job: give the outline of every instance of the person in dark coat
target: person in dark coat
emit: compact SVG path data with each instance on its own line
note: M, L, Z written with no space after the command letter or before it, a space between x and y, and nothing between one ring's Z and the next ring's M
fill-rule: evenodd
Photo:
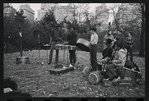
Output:
M130 53L130 60L133 61L132 48L131 50L133 43L133 33L131 32L129 32L126 37L125 42L125 47L127 50L127 60L128 58L128 53Z
M102 53L103 56L102 59L107 58L105 57L111 58L113 50L113 48L111 46L112 40L111 39L107 39L106 42L107 47Z
M55 49L55 45L61 42L60 38L62 37L61 34L61 33L58 27L60 26L56 25L52 32L51 36L50 37L50 43L51 47L50 51L49 60L48 64L50 65L52 61L53 51ZM56 54L55 63L58 64L58 60L59 50L56 50Z
M70 32L67 36L68 45L70 45L75 46L76 44L77 39L77 35L75 30L76 29L72 27L71 29L70 27ZM70 67L74 66L74 65L76 62L76 55L75 51L77 50L69 50L70 58L70 66L69 64Z
M3 88L4 92L4 96L5 98L10 97L33 97L28 93L22 92L17 90L18 85L17 85L15 81L11 80L10 76L9 78L8 76L6 79L5 77L3 84L4 82Z

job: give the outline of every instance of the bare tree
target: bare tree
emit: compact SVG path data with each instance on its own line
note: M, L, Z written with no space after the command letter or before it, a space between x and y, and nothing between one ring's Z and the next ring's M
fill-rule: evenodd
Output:
M139 54L140 56L144 56L145 48L145 44L144 40L146 39L144 39L145 33L145 4L144 3L140 3L142 12L142 18L141 29L140 42L140 50Z
M121 32L125 37L127 32L131 31L133 32L135 36L135 40L138 42L139 42L138 39L139 41L140 39L140 43L134 43L136 45L140 44L139 55L142 56L143 56L144 52L144 37L145 31L144 33L145 25L144 27L145 19L145 5L142 3L138 4L140 3L130 3L128 4L124 4L123 6L119 7L118 11L116 12L115 13L113 9L113 11L114 21L116 29L120 32Z

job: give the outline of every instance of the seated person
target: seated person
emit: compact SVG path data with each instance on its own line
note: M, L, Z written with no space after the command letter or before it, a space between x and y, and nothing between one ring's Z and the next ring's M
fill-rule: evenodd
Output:
M105 51L102 52L103 58L102 56L102 61L106 61L109 62L107 61L111 58L113 50L113 49L111 45L112 41L111 39L107 39L106 42L107 48L103 50Z
M108 62L110 63L106 65L106 69L109 79L109 80L114 81L112 80L116 81L120 80L120 78L121 74L117 74L115 71L115 69L119 67L123 67L126 61L127 50L125 49L123 49L123 45L120 41L116 41L114 44L115 53L113 55L110 62Z

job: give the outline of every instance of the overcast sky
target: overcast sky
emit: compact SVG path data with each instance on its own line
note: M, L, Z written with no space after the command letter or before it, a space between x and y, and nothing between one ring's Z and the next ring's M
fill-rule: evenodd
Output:
M35 12L35 18L37 18L38 10L40 9L41 5L41 3L28 3L30 6ZM100 3L90 3L90 8L89 12L94 12L96 6L102 4ZM11 4L15 9L19 10L20 5L23 5L25 3L11 3ZM107 7L108 8L114 6L115 3L106 3ZM59 3L62 5L66 5L69 3Z

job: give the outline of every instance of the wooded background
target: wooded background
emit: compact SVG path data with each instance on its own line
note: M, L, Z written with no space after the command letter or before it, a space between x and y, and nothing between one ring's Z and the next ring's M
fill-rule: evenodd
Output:
M78 38L81 37L86 38L84 39L89 39L88 29L92 26L97 25L98 28L97 33L99 37L98 50L100 52L102 52L102 48L103 38L104 36L107 32L107 30L100 30L100 24L103 22L99 23L96 23L96 19L105 11L101 11L98 16L97 14L94 18L89 19L89 13L86 9L88 8L86 7L85 7L82 13L85 18L85 22L80 24L78 20L77 21L76 16L81 16L76 11L72 11L74 17L72 22L70 22L65 19L60 23L57 22L54 15L54 8L45 14L45 15L42 20L38 21L36 21L32 24L29 23L25 16L23 16L23 11L17 11L15 16L8 17L4 17L3 19L4 31L3 35L4 43L4 52L18 51L20 47L20 39L18 26L20 26L23 37L22 45L23 50L33 49L37 49L38 47L37 35L33 34L34 30L38 30L42 32L41 41L41 49L44 44L48 44L50 41L50 35L55 27L55 25L59 25L61 30L60 30L62 34L64 40L69 31L69 28L72 26L76 28L77 30ZM119 38L123 41L125 38L127 32L131 31L133 34L134 39L134 43L132 48L133 52L139 52L140 57L145 55L145 4L143 3L125 3L125 6L121 6L119 7L117 12L114 12L115 7L111 8L113 11L114 20L110 28L113 32L115 31L120 34L118 34ZM73 5L74 8L77 5Z

